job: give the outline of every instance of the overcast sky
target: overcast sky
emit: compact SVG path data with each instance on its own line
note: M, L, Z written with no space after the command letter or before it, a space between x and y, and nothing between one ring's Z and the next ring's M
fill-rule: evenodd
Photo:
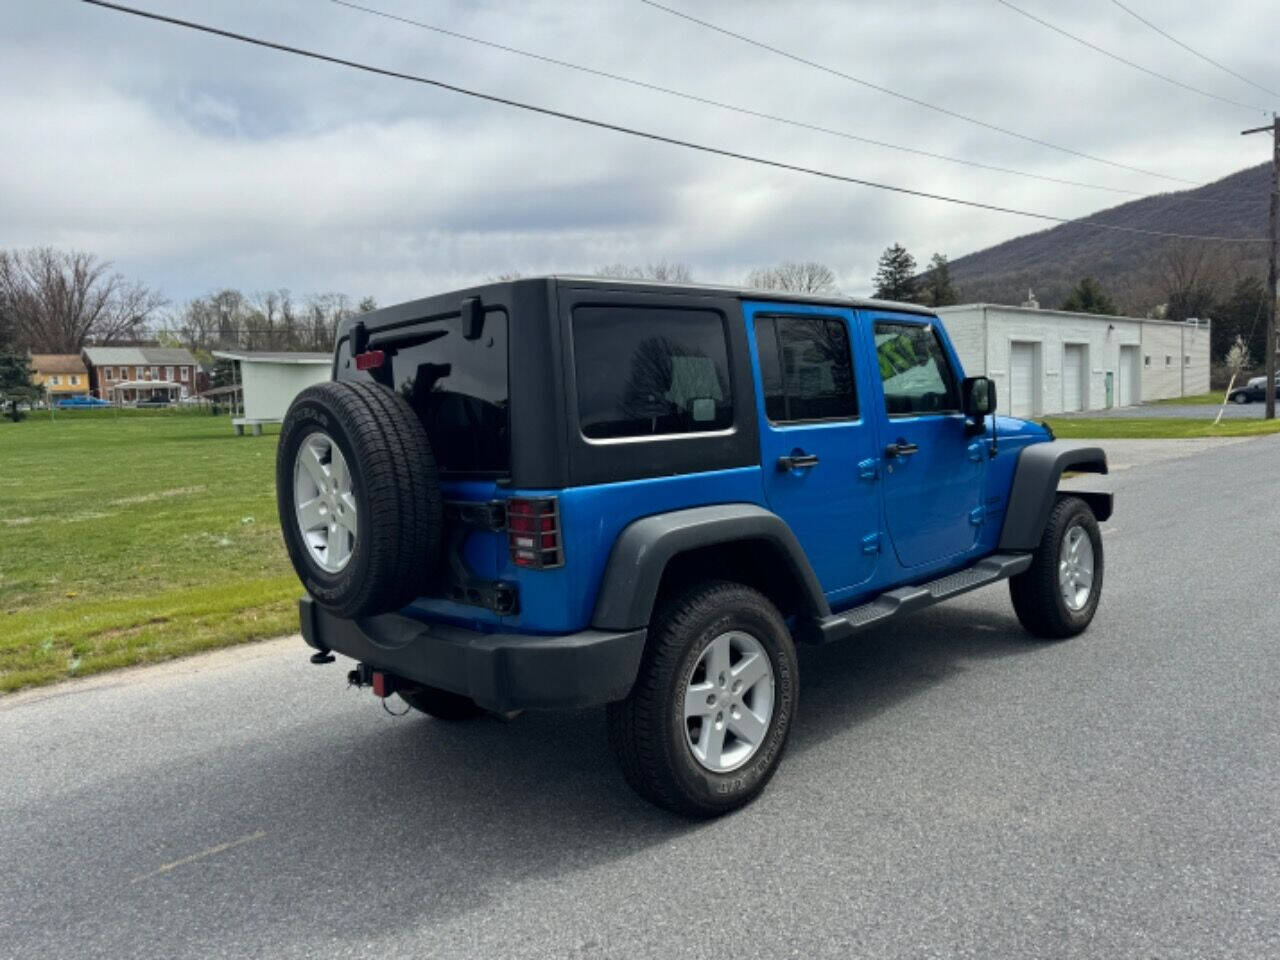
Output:
M867 293L880 250L898 240L924 261L935 249L954 257L1042 227L1037 222L822 180L649 142L121 15L70 0L6 0L0 44L0 248L52 244L95 252L179 302L223 286L373 294L383 304L445 290L503 272L587 272L612 261L682 260L704 281L739 283L749 268L785 259L817 259L833 267L845 293ZM1107 60L989 0L795 3L670 0L671 5L879 84L1027 134L1143 168L1203 182L1268 159L1269 141L1238 132L1267 121L1263 114L1196 96ZM588 116L863 178L1072 217L1112 205L1126 197L967 168L751 118L547 65L317 0L135 0L138 6ZM460 3L429 0L359 0L362 4L513 46L818 125L1058 178L1155 193L1178 185L1062 154L930 112L713 33L633 0ZM1127 0L1127 4L1173 34L1265 86L1280 91L1280 4L1259 0ZM1108 0L1019 0L1020 5L1133 60L1235 100L1275 108L1278 99L1235 80L1161 38Z

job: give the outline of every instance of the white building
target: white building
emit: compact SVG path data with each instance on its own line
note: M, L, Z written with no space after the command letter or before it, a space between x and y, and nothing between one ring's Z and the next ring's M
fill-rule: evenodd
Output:
M245 426L251 426L253 434L261 434L263 423L277 423L282 421L293 399L306 387L330 379L333 357L327 353L258 352L243 351L213 351L214 357L233 361L233 381L242 388L243 406L232 421L236 434L243 434Z
M1172 322L988 304L968 304L938 309L968 376L985 375L996 381L1001 409L1015 416L1031 417L1116 406L1205 393L1209 390L1209 321Z

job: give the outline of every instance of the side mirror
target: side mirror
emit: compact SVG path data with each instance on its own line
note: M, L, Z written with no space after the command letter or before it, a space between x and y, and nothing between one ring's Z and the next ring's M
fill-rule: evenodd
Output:
M963 403L965 415L973 419L976 424L981 424L986 415L994 413L997 403L996 387L993 381L986 377L971 377L965 379L963 383Z

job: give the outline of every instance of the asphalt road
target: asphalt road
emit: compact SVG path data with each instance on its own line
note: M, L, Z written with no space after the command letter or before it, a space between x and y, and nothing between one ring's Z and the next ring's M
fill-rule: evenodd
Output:
M1280 956L1280 515L1275 502L1280 436L1113 473L1119 504L1105 535L1108 564L1102 610L1089 633L1065 644L1035 644L1019 631L1003 588L991 587L845 645L801 651L802 695L794 738L777 779L754 806L715 823L682 823L634 799L614 769L598 711L446 725L417 715L390 718L370 695L343 689L343 667L310 667L299 642L277 642L0 700L0 957L694 957L1259 958Z

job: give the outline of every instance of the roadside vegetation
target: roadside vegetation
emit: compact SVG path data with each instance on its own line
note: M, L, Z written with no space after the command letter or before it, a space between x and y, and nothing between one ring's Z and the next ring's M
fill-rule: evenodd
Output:
M1171 398L1162 400L1150 401L1150 405L1166 406L1171 405L1221 405L1224 399L1225 389L1202 394Z
M297 584L281 543L274 499L275 429L259 437L235 437L227 419L198 412L102 410L34 414L21 424L0 422L0 692L279 634L296 629Z
M1271 421L1259 419L1226 419L1216 425L1209 419L1181 418L1063 418L1049 417L1046 421L1059 439L1179 439L1213 437L1238 437L1264 435L1280 432L1280 419Z

